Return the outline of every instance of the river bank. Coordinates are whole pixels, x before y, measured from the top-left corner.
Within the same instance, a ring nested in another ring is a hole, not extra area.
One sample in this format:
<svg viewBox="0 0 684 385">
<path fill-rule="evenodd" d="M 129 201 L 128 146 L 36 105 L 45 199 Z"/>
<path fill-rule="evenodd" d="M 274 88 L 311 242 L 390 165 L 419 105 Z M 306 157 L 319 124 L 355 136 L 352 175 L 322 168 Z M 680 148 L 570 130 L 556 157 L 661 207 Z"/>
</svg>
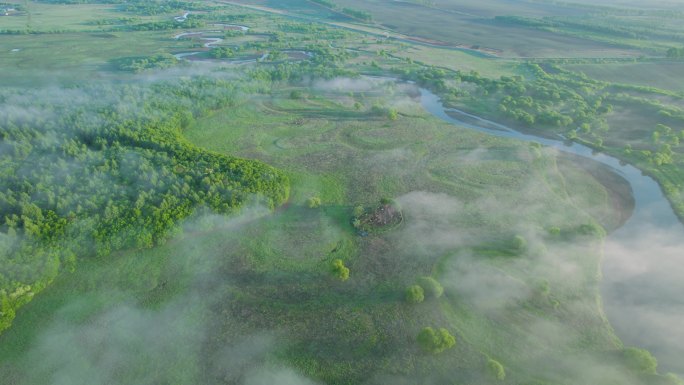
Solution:
<svg viewBox="0 0 684 385">
<path fill-rule="evenodd" d="M 613 157 L 581 144 L 523 133 L 501 124 L 455 109 L 445 107 L 438 96 L 428 90 L 421 88 L 421 103 L 427 112 L 449 123 L 492 135 L 542 144 L 582 158 L 589 162 L 596 162 L 608 167 L 627 182 L 632 192 L 632 199 L 634 203 L 632 215 L 607 237 L 602 271 L 601 293 L 604 309 L 619 338 L 626 344 L 647 348 L 657 357 L 663 369 L 680 374 L 684 373 L 684 365 L 679 358 L 684 356 L 684 349 L 679 338 L 672 338 L 667 329 L 663 331 L 663 324 L 681 325 L 681 317 L 684 313 L 684 304 L 679 294 L 683 292 L 672 287 L 682 287 L 676 270 L 663 267 L 684 265 L 684 256 L 675 257 L 666 250 L 679 249 L 677 245 L 684 237 L 684 228 L 658 183 L 640 170 Z M 628 265 L 639 264 L 636 274 Z M 628 202 L 630 198 L 621 197 L 622 202 Z"/>
</svg>

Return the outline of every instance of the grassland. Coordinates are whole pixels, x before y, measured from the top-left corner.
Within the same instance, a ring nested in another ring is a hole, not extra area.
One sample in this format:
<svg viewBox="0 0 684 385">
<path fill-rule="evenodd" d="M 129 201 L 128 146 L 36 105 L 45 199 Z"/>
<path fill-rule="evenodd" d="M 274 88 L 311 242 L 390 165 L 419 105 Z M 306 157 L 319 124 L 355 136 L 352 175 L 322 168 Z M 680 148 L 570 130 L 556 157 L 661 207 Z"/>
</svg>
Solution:
<svg viewBox="0 0 684 385">
<path fill-rule="evenodd" d="M 379 24 L 362 26 L 307 1 L 252 1 L 248 2 L 281 10 L 286 15 L 218 3 L 204 21 L 211 23 L 237 19 L 251 28 L 247 36 L 226 37 L 222 45 L 243 47 L 250 54 L 302 49 L 317 53 L 308 60 L 261 61 L 237 66 L 226 60 L 180 62 L 170 69 L 152 69 L 133 74 L 118 70 L 112 63 L 122 58 L 209 50 L 196 39 L 173 39 L 175 33 L 207 31 L 209 27 L 177 28 L 161 31 L 92 31 L 84 20 L 131 15 L 106 6 L 30 4 L 45 27 L 69 29 L 60 34 L 2 35 L 0 66 L 15 71 L 0 80 L 5 87 L 74 86 L 92 78 L 173 87 L 176 81 L 202 76 L 241 83 L 235 103 L 184 119 L 182 139 L 211 152 L 263 161 L 286 173 L 291 183 L 290 200 L 273 212 L 257 206 L 227 217 L 198 212 L 171 241 L 153 248 L 126 250 L 104 258 L 82 258 L 72 272 L 64 271 L 51 286 L 19 310 L 13 326 L 0 336 L 0 371 L 6 384 L 66 383 L 71 384 L 253 384 L 287 382 L 339 384 L 431 383 L 480 384 L 678 384 L 677 380 L 635 368 L 603 313 L 599 292 L 602 245 L 604 234 L 620 226 L 631 211 L 628 187 L 610 171 L 535 145 L 493 137 L 443 123 L 421 109 L 416 85 L 356 75 L 425 74 L 450 101 L 482 108 L 478 111 L 490 116 L 498 105 L 488 100 L 505 86 L 484 93 L 485 85 L 466 85 L 470 93 L 449 93 L 453 87 L 467 89 L 459 74 L 475 70 L 487 79 L 475 79 L 488 86 L 508 76 L 534 90 L 531 82 L 543 78 L 531 64 L 379 37 L 387 26 L 404 34 L 501 49 L 504 56 L 632 56 L 640 52 L 581 38 L 492 24 L 491 17 L 521 9 L 492 0 L 464 9 L 461 2 L 436 2 L 431 6 L 341 0 L 337 3 L 371 11 Z M 375 205 L 385 197 L 401 206 L 404 221 L 392 231 L 360 235 L 351 224 L 356 205 Z M 444 328 L 457 339 L 454 347 L 438 354 L 422 351 L 415 338 L 424 327 Z M 444 287 L 445 295 L 412 305 L 405 301 L 406 288 L 422 276 L 435 277 Z M 610 100 L 617 108 L 605 116 L 612 127 L 642 110 Z M 559 5 L 526 6 L 521 13 L 531 18 L 551 15 Z M 340 280 L 329 271 L 338 258 L 351 270 L 349 280 Z M 676 164 L 661 171 L 676 185 L 680 179 Z M 629 140 L 642 144 L 644 132 L 634 125 L 621 131 L 636 130 Z M 170 20 L 176 13 L 145 17 L 144 22 Z M 553 83 L 576 86 L 574 74 Z M 503 366 L 505 377 L 491 371 L 492 360 Z M 607 151 L 623 146 L 606 138 Z M 319 207 L 309 207 L 310 197 L 320 199 Z M 675 96 L 656 93 L 670 104 Z"/>
<path fill-rule="evenodd" d="M 591 78 L 612 83 L 631 84 L 646 87 L 653 87 L 680 93 L 684 93 L 684 81 L 680 75 L 684 70 L 684 63 L 671 61 L 671 62 L 604 63 L 592 64 L 570 64 L 562 66 L 570 71 L 581 72 Z"/>
<path fill-rule="evenodd" d="M 559 226 L 570 235 L 578 225 L 596 221 L 592 216 L 603 210 L 606 226 L 617 223 L 606 189 L 588 173 L 559 166 L 557 153 L 542 154 L 535 148 L 458 129 L 428 117 L 402 90 L 396 90 L 394 100 L 402 100 L 397 121 L 371 115 L 370 108 L 354 109 L 355 100 L 366 106 L 384 102 L 390 84 L 380 84 L 357 98 L 323 84 L 304 91 L 304 98 L 291 99 L 292 88 L 275 89 L 236 108 L 218 111 L 187 128 L 187 139 L 210 150 L 263 160 L 288 172 L 294 185 L 290 204 L 276 214 L 187 226 L 186 234 L 155 250 L 124 252 L 110 259 L 88 261 L 71 275 L 63 275 L 52 288 L 21 311 L 14 327 L 0 337 L 1 357 L 12 384 L 33 383 L 55 378 L 54 364 L 77 374 L 79 369 L 50 355 L 45 333 L 57 333 L 73 347 L 68 353 L 82 356 L 87 368 L 102 364 L 86 356 L 96 343 L 71 334 L 75 324 L 96 335 L 106 324 L 117 337 L 98 354 L 120 354 L 133 349 L 154 355 L 122 373 L 126 360 L 112 362 L 113 381 L 144 378 L 143 371 L 152 369 L 170 381 L 231 382 L 248 374 L 244 367 L 227 374 L 207 363 L 226 346 L 234 346 L 239 336 L 270 335 L 272 345 L 249 365 L 282 362 L 304 375 L 330 383 L 356 383 L 375 378 L 469 378 L 477 383 L 488 383 L 484 364 L 490 355 L 505 364 L 511 383 L 527 378 L 550 378 L 556 374 L 529 370 L 530 360 L 540 360 L 539 355 L 519 356 L 535 333 L 523 326 L 535 320 L 573 331 L 571 342 L 551 349 L 555 336 L 537 337 L 547 359 L 561 359 L 567 347 L 578 344 L 607 355 L 621 348 L 596 304 L 599 250 L 593 241 L 565 255 L 578 272 L 572 279 L 555 274 L 551 254 L 569 247 L 562 241 L 546 241 L 547 253 L 521 256 L 508 243 L 515 233 Z M 399 230 L 365 238 L 357 236 L 348 222 L 353 205 L 372 202 L 386 196 L 397 198 L 408 218 Z M 491 288 L 478 290 L 459 274 L 466 267 L 528 293 L 544 280 L 553 287 L 553 296 L 485 299 Z M 457 348 L 436 356 L 418 351 L 413 338 L 421 327 L 431 324 L 448 327 L 458 338 Z M 418 275 L 435 275 L 448 289 L 444 299 L 413 306 L 403 303 L 403 290 Z M 157 331 L 158 340 L 130 344 L 125 334 L 137 331 L 172 311 L 176 322 Z M 349 282 L 334 282 L 327 271 L 332 258 L 343 258 L 351 270 Z M 36 371 L 32 359 L 36 354 L 56 360 Z M 305 200 L 318 195 L 323 203 L 319 209 L 306 208 Z M 177 334 L 180 343 L 171 348 L 165 334 Z M 458 241 L 443 239 L 438 234 L 457 234 Z M 509 301 L 524 301 L 528 305 L 509 307 Z M 207 296 L 181 305 L 186 297 Z M 500 202 L 496 210 L 485 210 L 494 201 Z M 512 207 L 535 207 L 513 213 Z M 119 322 L 109 318 L 126 311 Z M 580 207 L 604 208 L 588 213 Z"/>
<path fill-rule="evenodd" d="M 389 4 L 378 1 L 368 1 L 344 0 L 337 2 L 342 6 L 346 6 L 367 11 L 373 15 L 376 26 L 380 26 L 390 32 L 398 32 L 405 35 L 439 42 L 446 45 L 454 45 L 478 49 L 486 49 L 501 56 L 510 57 L 635 57 L 640 54 L 638 50 L 628 47 L 621 47 L 611 42 L 598 41 L 579 36 L 571 36 L 548 31 L 535 30 L 493 23 L 494 16 L 512 14 L 539 15 L 539 10 L 545 7 L 512 7 L 504 1 L 495 1 L 464 5 L 462 1 L 443 3 L 432 6 L 407 2 L 393 2 Z M 567 9 L 557 5 L 547 5 L 544 14 L 551 14 L 560 12 L 567 13 Z M 276 9 L 284 9 L 291 3 L 287 1 L 269 5 Z M 267 1 L 242 1 L 247 4 L 258 4 L 267 5 Z M 298 12 L 298 6 L 289 7 L 289 12 Z M 584 15 L 588 11 L 579 9 L 574 13 Z M 537 11 L 526 12 L 532 9 Z"/>
<path fill-rule="evenodd" d="M 13 31 L 29 29 L 36 32 L 42 32 L 47 33 L 63 31 L 94 31 L 98 29 L 95 21 L 110 19 L 123 16 L 112 5 L 98 4 L 85 4 L 79 7 L 71 7 L 66 4 L 47 4 L 35 2 L 27 2 L 27 8 L 19 12 L 15 15 L 6 16 L 2 17 L 2 23 L 0 29 Z M 21 2 L 16 3 L 21 6 Z"/>
</svg>

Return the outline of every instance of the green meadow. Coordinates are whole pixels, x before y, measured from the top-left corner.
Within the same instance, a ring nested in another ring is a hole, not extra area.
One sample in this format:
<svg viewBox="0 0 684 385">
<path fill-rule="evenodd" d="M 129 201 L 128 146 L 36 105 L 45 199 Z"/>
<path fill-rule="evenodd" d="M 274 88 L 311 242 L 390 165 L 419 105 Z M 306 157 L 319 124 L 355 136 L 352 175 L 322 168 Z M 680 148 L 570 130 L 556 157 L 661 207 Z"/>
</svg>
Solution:
<svg viewBox="0 0 684 385">
<path fill-rule="evenodd" d="M 265 1 L 14 2 L 18 15 L 0 17 L 0 68 L 6 69 L 0 80 L 0 323 L 0 376 L 2 384 L 458 384 L 462 385 L 681 384 L 680 378 L 657 367 L 656 358 L 641 347 L 625 346 L 605 314 L 601 292 L 604 246 L 635 210 L 631 185 L 612 169 L 541 145 L 497 137 L 439 120 L 421 106 L 421 89 L 430 89 L 446 104 L 531 133 L 581 142 L 636 166 L 659 181 L 677 214 L 682 215 L 681 81 L 676 61 L 663 58 L 672 38 L 643 38 L 640 23 L 663 15 L 653 10 L 641 14 L 624 5 L 598 11 L 590 5 L 544 1 L 515 6 L 503 1 L 367 2 L 363 1 Z M 598 29 L 594 24 L 604 16 L 616 30 Z M 593 17 L 579 30 L 576 18 Z M 621 59 L 650 56 L 633 63 Z M 553 18 L 561 10 L 569 20 Z M 190 12 L 183 22 L 173 18 Z"/>
</svg>

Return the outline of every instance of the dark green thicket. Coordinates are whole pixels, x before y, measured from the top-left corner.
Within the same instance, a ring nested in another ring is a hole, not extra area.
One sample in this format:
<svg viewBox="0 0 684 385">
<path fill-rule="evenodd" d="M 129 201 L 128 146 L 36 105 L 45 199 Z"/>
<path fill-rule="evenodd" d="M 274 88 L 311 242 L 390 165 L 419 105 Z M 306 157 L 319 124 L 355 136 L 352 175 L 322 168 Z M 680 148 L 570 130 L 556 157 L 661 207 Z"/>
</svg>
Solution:
<svg viewBox="0 0 684 385">
<path fill-rule="evenodd" d="M 261 204 L 272 208 L 287 200 L 289 189 L 287 178 L 277 170 L 262 163 L 204 151 L 182 139 L 181 131 L 196 116 L 234 103 L 238 91 L 233 83 L 212 79 L 195 79 L 173 84 L 157 84 L 148 89 L 108 86 L 67 90 L 58 98 L 53 95 L 5 89 L 0 98 L 8 107 L 0 119 L 0 286 L 0 330 L 9 326 L 17 308 L 27 302 L 53 279 L 63 267 L 73 268 L 77 258 L 93 255 L 105 256 L 116 250 L 132 247 L 151 247 L 164 241 L 183 219 L 200 207 L 221 213 L 231 213 L 248 204 Z"/>
</svg>

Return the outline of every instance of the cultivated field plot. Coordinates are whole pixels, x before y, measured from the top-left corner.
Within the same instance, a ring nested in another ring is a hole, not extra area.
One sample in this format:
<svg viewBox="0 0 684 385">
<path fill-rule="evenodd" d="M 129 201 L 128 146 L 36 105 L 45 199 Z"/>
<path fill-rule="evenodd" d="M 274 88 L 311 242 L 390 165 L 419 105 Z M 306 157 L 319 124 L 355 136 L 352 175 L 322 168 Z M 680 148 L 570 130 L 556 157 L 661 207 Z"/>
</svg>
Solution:
<svg viewBox="0 0 684 385">
<path fill-rule="evenodd" d="M 390 29 L 409 35 L 443 42 L 447 44 L 495 50 L 502 57 L 635 57 L 639 55 L 638 51 L 619 47 L 611 44 L 597 42 L 577 37 L 560 35 L 549 31 L 533 30 L 494 22 L 493 16 L 518 15 L 518 9 L 503 1 L 490 2 L 491 6 L 467 8 L 462 13 L 458 5 L 452 6 L 457 12 L 446 12 L 442 9 L 404 2 L 365 1 L 341 0 L 342 5 L 366 10 L 372 14 L 376 22 Z"/>
<path fill-rule="evenodd" d="M 598 80 L 616 83 L 631 84 L 647 87 L 653 87 L 680 93 L 684 93 L 684 78 L 680 75 L 684 73 L 684 62 L 644 62 L 642 63 L 612 63 L 590 64 L 573 64 L 563 65 L 563 68 L 577 72 L 581 72 L 590 77 Z"/>
</svg>

